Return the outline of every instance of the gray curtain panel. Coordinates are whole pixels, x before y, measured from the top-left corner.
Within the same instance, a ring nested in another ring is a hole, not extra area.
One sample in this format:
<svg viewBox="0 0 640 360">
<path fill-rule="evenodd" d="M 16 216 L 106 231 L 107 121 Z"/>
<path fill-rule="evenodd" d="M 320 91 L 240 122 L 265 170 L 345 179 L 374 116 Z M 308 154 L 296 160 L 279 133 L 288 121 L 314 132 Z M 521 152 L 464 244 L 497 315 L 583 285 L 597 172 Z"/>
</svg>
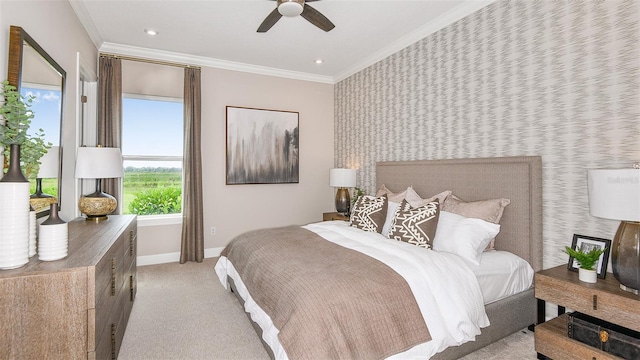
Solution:
<svg viewBox="0 0 640 360">
<path fill-rule="evenodd" d="M 184 191 L 183 196 L 183 215 L 180 263 L 191 261 L 202 262 L 204 257 L 203 203 L 202 198 L 201 138 L 201 70 L 196 68 L 185 68 L 184 77 L 184 138 L 183 165 L 184 169 L 183 184 Z"/>
<path fill-rule="evenodd" d="M 122 130 L 122 71 L 121 60 L 116 58 L 104 56 L 100 56 L 99 63 L 98 96 L 98 110 L 97 125 L 98 145 L 121 148 Z M 121 179 L 117 178 L 102 180 L 102 191 L 111 195 L 119 199 L 121 191 Z M 120 202 L 117 207 L 111 214 L 121 214 Z"/>
</svg>

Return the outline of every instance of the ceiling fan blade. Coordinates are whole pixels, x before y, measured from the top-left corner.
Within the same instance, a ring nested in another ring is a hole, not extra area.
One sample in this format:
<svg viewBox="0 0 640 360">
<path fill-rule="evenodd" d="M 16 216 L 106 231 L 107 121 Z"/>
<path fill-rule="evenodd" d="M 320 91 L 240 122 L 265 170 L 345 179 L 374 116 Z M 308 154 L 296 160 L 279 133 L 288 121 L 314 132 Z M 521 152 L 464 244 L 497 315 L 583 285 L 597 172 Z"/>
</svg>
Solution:
<svg viewBox="0 0 640 360">
<path fill-rule="evenodd" d="M 305 4 L 301 16 L 319 28 L 327 32 L 333 29 L 335 26 L 331 21 L 318 11 L 309 5 Z"/>
<path fill-rule="evenodd" d="M 282 16 L 279 12 L 277 8 L 276 8 L 267 16 L 259 27 L 257 31 L 257 32 L 262 33 L 267 32 Z"/>
</svg>

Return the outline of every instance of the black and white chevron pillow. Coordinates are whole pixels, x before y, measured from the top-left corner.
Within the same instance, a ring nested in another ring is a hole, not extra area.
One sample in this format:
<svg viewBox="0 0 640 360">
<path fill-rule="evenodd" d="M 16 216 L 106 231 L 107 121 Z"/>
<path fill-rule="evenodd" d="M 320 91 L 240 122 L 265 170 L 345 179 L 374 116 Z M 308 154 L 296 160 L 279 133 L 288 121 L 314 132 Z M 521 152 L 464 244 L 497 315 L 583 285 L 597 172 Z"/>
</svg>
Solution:
<svg viewBox="0 0 640 360">
<path fill-rule="evenodd" d="M 439 202 L 436 200 L 414 209 L 405 199 L 397 209 L 390 228 L 388 238 L 405 242 L 429 249 L 432 247 L 435 236 L 439 214 Z"/>
<path fill-rule="evenodd" d="M 388 202 L 387 196 L 386 194 L 380 197 L 366 196 L 362 196 L 359 198 L 351 212 L 350 221 L 350 226 L 356 227 L 365 231 L 376 232 L 381 233 L 386 217 Z"/>
</svg>

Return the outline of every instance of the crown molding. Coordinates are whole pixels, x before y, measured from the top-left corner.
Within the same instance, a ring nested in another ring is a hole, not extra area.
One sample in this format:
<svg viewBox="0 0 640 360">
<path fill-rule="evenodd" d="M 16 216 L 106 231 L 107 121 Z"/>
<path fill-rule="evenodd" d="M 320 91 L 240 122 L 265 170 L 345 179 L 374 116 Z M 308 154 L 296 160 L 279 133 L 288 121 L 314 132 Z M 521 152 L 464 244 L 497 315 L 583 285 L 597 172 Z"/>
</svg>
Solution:
<svg viewBox="0 0 640 360">
<path fill-rule="evenodd" d="M 103 40 L 83 2 L 81 1 L 68 1 L 80 22 L 88 34 L 91 40 L 94 44 L 97 49 L 101 47 Z"/>
<path fill-rule="evenodd" d="M 322 76 L 308 73 L 298 72 L 249 64 L 216 59 L 180 53 L 159 50 L 105 42 L 99 49 L 100 52 L 118 55 L 124 55 L 144 59 L 153 60 L 157 60 L 194 66 L 209 67 L 243 72 L 299 80 L 330 84 L 334 84 L 333 77 L 327 76 Z"/>
<path fill-rule="evenodd" d="M 333 78 L 333 83 L 335 84 L 362 70 L 421 40 L 430 35 L 479 10 L 498 0 L 478 0 L 476 1 L 467 1 L 445 13 L 422 27 L 394 42 L 390 45 L 374 53 L 370 56 L 357 63 Z"/>
</svg>

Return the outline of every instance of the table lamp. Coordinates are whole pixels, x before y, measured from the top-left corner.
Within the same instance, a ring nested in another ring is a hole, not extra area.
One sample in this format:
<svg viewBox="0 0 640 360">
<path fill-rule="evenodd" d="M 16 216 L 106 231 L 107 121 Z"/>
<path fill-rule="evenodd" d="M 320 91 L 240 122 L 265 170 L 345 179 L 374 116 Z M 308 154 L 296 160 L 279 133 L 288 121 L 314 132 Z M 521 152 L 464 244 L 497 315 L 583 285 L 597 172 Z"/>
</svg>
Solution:
<svg viewBox="0 0 640 360">
<path fill-rule="evenodd" d="M 356 170 L 354 169 L 335 168 L 330 170 L 330 186 L 338 188 L 335 199 L 336 211 L 347 216 L 350 212 L 350 196 L 347 188 L 356 187 Z"/>
<path fill-rule="evenodd" d="M 589 211 L 592 216 L 622 221 L 613 239 L 612 246 L 612 267 L 614 276 L 619 282 L 622 289 L 637 294 L 640 287 L 640 167 L 636 164 L 633 169 L 598 169 L 588 170 Z"/>
<path fill-rule="evenodd" d="M 47 194 L 42 191 L 42 179 L 49 178 L 58 178 L 59 166 L 59 146 L 52 146 L 40 159 L 40 164 L 38 173 L 36 176 L 36 188 L 34 194 L 30 194 L 30 205 L 37 211 L 44 209 L 48 209 L 52 203 L 56 203 L 57 199 L 53 195 Z"/>
<path fill-rule="evenodd" d="M 119 148 L 99 147 L 80 147 L 77 152 L 75 178 L 96 179 L 96 189 L 94 193 L 82 196 L 79 201 L 78 205 L 81 212 L 86 215 L 87 220 L 101 221 L 107 219 L 107 215 L 114 211 L 117 207 L 117 200 L 112 196 L 101 191 L 101 180 L 105 178 L 120 178 L 124 176 L 122 155 Z"/>
</svg>

